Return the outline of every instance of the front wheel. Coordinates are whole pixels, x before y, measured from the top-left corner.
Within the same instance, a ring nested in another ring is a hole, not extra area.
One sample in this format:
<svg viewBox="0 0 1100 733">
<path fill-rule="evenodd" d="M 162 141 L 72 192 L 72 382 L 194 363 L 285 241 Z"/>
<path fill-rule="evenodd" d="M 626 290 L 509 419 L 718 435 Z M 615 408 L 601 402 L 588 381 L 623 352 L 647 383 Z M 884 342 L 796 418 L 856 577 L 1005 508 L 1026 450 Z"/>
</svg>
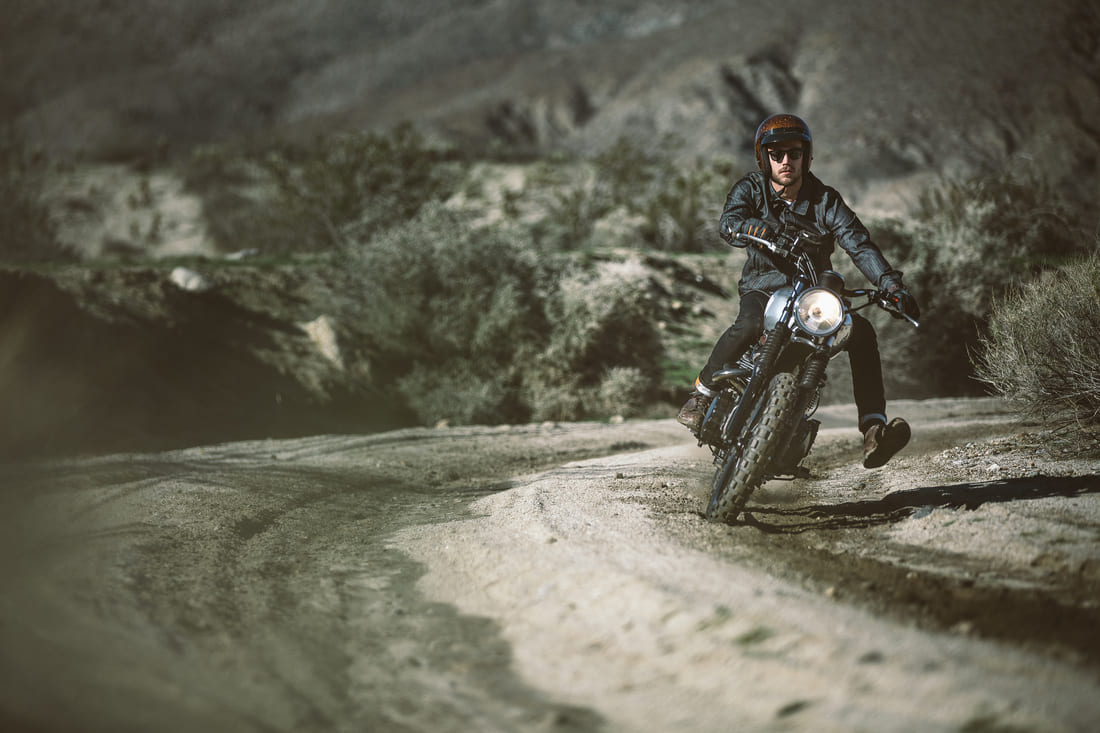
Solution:
<svg viewBox="0 0 1100 733">
<path fill-rule="evenodd" d="M 734 521 L 749 499 L 753 491 L 761 482 L 783 436 L 783 428 L 795 406 L 797 387 L 795 378 L 791 373 L 781 372 L 773 377 L 744 432 L 743 449 L 740 454 L 733 450 L 716 472 L 712 484 L 712 497 L 706 511 L 707 519 L 726 522 Z"/>
</svg>

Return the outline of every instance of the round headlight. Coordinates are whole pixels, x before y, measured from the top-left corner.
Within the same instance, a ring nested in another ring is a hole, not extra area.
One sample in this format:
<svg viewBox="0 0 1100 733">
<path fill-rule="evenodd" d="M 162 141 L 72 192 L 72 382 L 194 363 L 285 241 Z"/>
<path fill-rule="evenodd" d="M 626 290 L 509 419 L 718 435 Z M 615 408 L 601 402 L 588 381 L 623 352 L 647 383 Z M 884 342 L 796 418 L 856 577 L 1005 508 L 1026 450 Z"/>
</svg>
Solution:
<svg viewBox="0 0 1100 733">
<path fill-rule="evenodd" d="M 825 336 L 835 331 L 842 325 L 844 317 L 844 309 L 840 298 L 832 291 L 822 288 L 812 288 L 801 295 L 798 299 L 795 306 L 795 315 L 797 324 L 801 329 L 814 336 Z"/>
</svg>

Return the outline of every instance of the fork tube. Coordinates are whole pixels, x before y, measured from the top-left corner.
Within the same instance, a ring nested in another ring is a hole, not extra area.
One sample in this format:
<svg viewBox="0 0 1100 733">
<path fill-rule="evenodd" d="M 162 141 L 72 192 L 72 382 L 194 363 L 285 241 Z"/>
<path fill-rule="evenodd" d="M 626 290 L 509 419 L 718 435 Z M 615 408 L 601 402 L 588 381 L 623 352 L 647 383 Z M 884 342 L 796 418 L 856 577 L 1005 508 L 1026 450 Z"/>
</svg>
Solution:
<svg viewBox="0 0 1100 733">
<path fill-rule="evenodd" d="M 775 361 L 786 342 L 790 331 L 785 322 L 781 322 L 770 333 L 761 355 L 758 367 L 746 386 L 743 396 L 723 427 L 722 434 L 727 442 L 732 442 L 740 432 L 747 420 L 751 407 L 755 402 L 762 387 L 770 377 Z"/>
</svg>

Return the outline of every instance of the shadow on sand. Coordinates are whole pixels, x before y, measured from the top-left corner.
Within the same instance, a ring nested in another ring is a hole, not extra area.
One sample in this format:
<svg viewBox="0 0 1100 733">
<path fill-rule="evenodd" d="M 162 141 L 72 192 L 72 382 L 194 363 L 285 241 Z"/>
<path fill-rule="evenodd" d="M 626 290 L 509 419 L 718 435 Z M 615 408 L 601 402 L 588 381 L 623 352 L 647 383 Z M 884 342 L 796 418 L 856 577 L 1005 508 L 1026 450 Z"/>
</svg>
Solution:
<svg viewBox="0 0 1100 733">
<path fill-rule="evenodd" d="M 996 503 L 1056 497 L 1071 497 L 1100 492 L 1100 474 L 1068 477 L 1049 477 L 1041 476 L 920 488 L 894 492 L 880 499 L 829 505 L 815 505 L 792 508 L 753 506 L 745 511 L 743 523 L 773 534 L 795 534 L 811 530 L 846 529 L 861 528 L 894 523 L 915 515 L 920 516 L 936 508 L 948 508 L 974 510 L 986 503 Z M 755 514 L 774 518 L 774 523 L 758 521 Z"/>
</svg>

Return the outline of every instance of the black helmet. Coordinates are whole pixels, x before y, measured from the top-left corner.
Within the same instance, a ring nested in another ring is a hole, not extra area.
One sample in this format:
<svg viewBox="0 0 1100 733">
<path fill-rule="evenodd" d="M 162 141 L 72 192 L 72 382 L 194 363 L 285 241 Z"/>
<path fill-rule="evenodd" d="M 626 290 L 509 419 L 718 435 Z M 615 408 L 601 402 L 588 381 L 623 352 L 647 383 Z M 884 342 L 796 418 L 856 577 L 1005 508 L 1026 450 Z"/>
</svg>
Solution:
<svg viewBox="0 0 1100 733">
<path fill-rule="evenodd" d="M 793 140 L 803 140 L 802 172 L 804 176 L 809 170 L 812 157 L 812 140 L 810 130 L 806 123 L 800 118 L 792 114 L 780 113 L 766 118 L 759 126 L 756 132 L 754 145 L 756 158 L 758 165 L 766 177 L 770 178 L 770 166 L 764 164 L 765 147 L 784 141 Z"/>
</svg>

